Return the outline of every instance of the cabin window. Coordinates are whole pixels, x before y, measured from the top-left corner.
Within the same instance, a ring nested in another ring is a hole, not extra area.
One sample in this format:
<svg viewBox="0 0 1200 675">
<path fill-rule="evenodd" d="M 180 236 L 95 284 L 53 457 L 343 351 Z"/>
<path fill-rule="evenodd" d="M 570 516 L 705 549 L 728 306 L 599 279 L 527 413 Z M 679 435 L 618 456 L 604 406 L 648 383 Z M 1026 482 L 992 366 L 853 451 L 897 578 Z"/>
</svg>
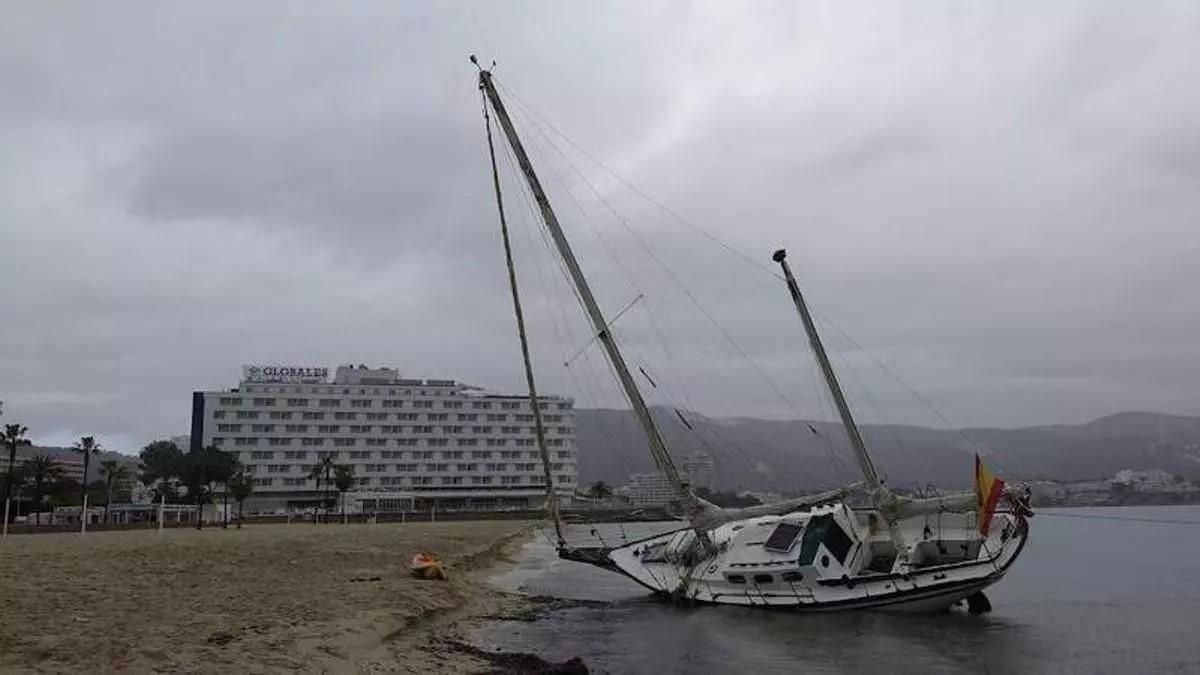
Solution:
<svg viewBox="0 0 1200 675">
<path fill-rule="evenodd" d="M 803 580 L 803 574 L 797 571 L 786 571 L 781 574 L 781 579 L 785 582 L 795 582 Z"/>
<path fill-rule="evenodd" d="M 765 549 L 782 553 L 786 553 L 790 551 L 803 528 L 800 525 L 792 523 L 779 523 L 775 529 L 764 544 Z"/>
<path fill-rule="evenodd" d="M 755 574 L 753 578 L 756 584 L 769 584 L 773 583 L 773 579 L 772 575 L 768 574 Z"/>
<path fill-rule="evenodd" d="M 813 517 L 804 529 L 800 553 L 797 563 L 802 566 L 812 565 L 816 557 L 819 545 L 823 545 L 840 563 L 844 563 L 847 554 L 852 546 L 852 542 L 850 538 L 832 516 L 826 514 Z"/>
<path fill-rule="evenodd" d="M 728 583 L 737 584 L 745 584 L 746 580 L 744 576 L 739 574 L 730 574 L 726 576 Z"/>
</svg>

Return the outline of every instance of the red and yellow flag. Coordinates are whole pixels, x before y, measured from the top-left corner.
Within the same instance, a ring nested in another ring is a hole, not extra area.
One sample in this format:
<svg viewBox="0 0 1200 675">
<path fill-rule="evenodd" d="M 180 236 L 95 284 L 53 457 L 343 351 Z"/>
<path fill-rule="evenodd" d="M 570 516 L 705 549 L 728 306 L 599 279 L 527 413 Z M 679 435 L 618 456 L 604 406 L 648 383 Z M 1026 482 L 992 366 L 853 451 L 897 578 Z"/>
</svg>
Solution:
<svg viewBox="0 0 1200 675">
<path fill-rule="evenodd" d="M 998 478 L 985 467 L 980 456 L 976 453 L 975 460 L 975 487 L 978 516 L 979 530 L 982 535 L 987 536 L 990 526 L 990 522 L 998 501 L 1004 490 L 1004 481 Z"/>
</svg>

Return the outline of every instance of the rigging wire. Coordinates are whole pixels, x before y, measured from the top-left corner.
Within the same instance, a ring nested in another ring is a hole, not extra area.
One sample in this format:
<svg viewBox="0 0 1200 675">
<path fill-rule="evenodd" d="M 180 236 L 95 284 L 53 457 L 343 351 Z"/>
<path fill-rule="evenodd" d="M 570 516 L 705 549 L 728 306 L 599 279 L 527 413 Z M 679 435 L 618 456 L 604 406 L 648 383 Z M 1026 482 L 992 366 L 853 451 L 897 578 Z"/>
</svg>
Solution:
<svg viewBox="0 0 1200 675">
<path fill-rule="evenodd" d="M 778 280 L 783 280 L 773 269 L 696 224 L 637 187 L 608 165 L 588 151 L 534 110 L 511 88 L 497 81 L 497 86 L 510 96 L 517 106 L 532 118 L 537 120 L 548 129 L 619 183 L 672 218 L 728 252 Z M 855 340 L 809 302 L 811 312 L 823 323 L 841 336 L 862 353 L 924 406 L 928 408 L 949 430 L 953 430 L 971 447 L 999 467 L 1004 466 L 977 442 L 951 421 L 926 397 L 918 392 L 897 374 Z"/>
</svg>

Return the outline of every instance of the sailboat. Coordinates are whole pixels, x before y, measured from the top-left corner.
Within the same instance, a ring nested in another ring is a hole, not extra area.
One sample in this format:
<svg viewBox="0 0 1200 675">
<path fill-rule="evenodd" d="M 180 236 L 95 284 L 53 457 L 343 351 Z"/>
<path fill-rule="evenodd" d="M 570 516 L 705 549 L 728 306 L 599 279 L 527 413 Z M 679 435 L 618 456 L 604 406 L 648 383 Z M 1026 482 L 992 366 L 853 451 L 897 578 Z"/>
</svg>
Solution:
<svg viewBox="0 0 1200 675">
<path fill-rule="evenodd" d="M 721 508 L 696 495 L 676 465 L 588 283 L 492 78 L 473 56 L 484 101 L 485 124 L 511 288 L 531 402 L 550 498 L 548 502 L 561 558 L 599 567 L 623 575 L 661 596 L 694 602 L 807 611 L 867 610 L 940 611 L 965 602 L 970 613 L 991 611 L 984 590 L 1004 577 L 1028 542 L 1031 516 L 1028 491 L 1006 486 L 976 458 L 975 491 L 928 498 L 907 497 L 890 490 L 876 469 L 783 249 L 771 256 L 778 265 L 863 477 L 862 482 L 814 495 L 746 508 Z M 542 428 L 491 133 L 491 113 L 496 118 L 592 328 L 647 441 L 653 461 L 672 486 L 687 522 L 672 531 L 614 546 L 574 546 L 563 537 Z M 865 495 L 865 505 L 850 499 L 855 494 Z"/>
</svg>

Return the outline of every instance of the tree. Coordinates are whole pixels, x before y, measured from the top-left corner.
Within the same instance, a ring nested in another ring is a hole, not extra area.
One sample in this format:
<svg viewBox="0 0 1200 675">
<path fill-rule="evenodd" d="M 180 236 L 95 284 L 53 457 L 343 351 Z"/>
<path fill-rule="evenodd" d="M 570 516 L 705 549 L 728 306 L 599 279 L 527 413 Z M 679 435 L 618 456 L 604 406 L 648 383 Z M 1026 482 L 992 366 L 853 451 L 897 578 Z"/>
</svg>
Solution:
<svg viewBox="0 0 1200 675">
<path fill-rule="evenodd" d="M 329 487 L 332 482 L 332 476 L 335 465 L 332 458 L 327 455 L 318 459 L 318 463 L 314 465 L 308 478 L 315 479 L 316 483 L 315 491 L 320 493 L 323 479 L 326 487 L 326 495 L 322 502 L 322 509 L 327 508 L 328 497 L 327 495 Z M 317 513 L 314 509 L 314 523 L 317 523 Z"/>
<path fill-rule="evenodd" d="M 29 431 L 26 426 L 15 424 L 6 424 L 0 438 L 8 452 L 8 458 L 7 471 L 5 479 L 4 532 L 7 533 L 7 523 L 9 515 L 10 501 L 15 475 L 15 469 L 16 451 L 18 447 L 32 444 L 24 435 Z"/>
<path fill-rule="evenodd" d="M 84 436 L 72 448 L 75 452 L 83 455 L 84 466 L 83 469 L 83 477 L 81 493 L 81 520 L 86 520 L 87 516 L 86 512 L 87 508 L 87 482 L 91 456 L 98 454 L 103 449 L 96 441 L 93 436 Z"/>
<path fill-rule="evenodd" d="M 148 487 L 153 486 L 154 501 L 174 503 L 181 503 L 178 485 L 183 469 L 184 455 L 181 449 L 173 442 L 165 440 L 158 440 L 147 445 L 139 452 L 139 480 Z"/>
<path fill-rule="evenodd" d="M 101 474 L 103 478 L 105 486 L 106 500 L 103 521 L 106 525 L 109 520 L 109 515 L 111 503 L 113 499 L 113 489 L 115 485 L 128 479 L 132 473 L 129 467 L 116 460 L 105 460 L 101 462 Z"/>
<path fill-rule="evenodd" d="M 597 500 L 606 500 L 612 497 L 613 493 L 613 489 L 603 481 L 597 481 L 590 486 L 588 493 L 590 497 Z"/>
<path fill-rule="evenodd" d="M 346 517 L 344 499 L 344 493 L 352 488 L 355 484 L 354 469 L 353 465 L 337 465 L 334 469 L 334 484 L 338 493 L 339 501 L 341 505 L 341 511 L 344 523 Z"/>
<path fill-rule="evenodd" d="M 238 508 L 238 515 L 237 528 L 241 529 L 244 519 L 243 510 L 245 500 L 249 497 L 253 490 L 253 478 L 240 469 L 230 478 L 227 484 L 227 491 L 232 494 Z"/>
<path fill-rule="evenodd" d="M 224 452 L 212 445 L 196 451 L 190 452 L 183 456 L 182 468 L 180 477 L 197 509 L 197 529 L 202 529 L 203 525 L 201 511 L 203 504 L 211 502 L 214 483 L 226 483 L 236 471 L 236 459 L 232 454 Z"/>
<path fill-rule="evenodd" d="M 48 485 L 63 478 L 63 471 L 52 457 L 45 454 L 39 454 L 25 461 L 23 465 L 26 474 L 33 487 L 33 507 L 36 511 L 37 524 L 41 525 L 40 516 L 43 496 Z"/>
</svg>

